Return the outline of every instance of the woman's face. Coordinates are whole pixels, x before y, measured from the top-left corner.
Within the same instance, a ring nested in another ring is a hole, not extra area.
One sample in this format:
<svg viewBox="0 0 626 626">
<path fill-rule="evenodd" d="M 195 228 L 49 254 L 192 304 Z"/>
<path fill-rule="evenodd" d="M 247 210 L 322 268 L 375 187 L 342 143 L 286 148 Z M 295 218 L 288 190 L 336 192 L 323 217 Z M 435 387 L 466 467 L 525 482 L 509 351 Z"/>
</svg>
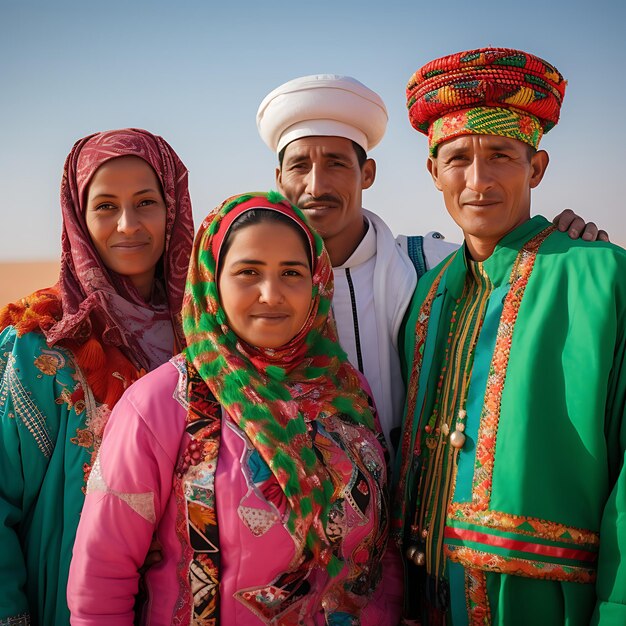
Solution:
<svg viewBox="0 0 626 626">
<path fill-rule="evenodd" d="M 157 176 L 151 166 L 141 158 L 133 156 L 122 156 L 108 161 L 97 169 L 87 189 L 85 220 L 93 243 L 105 266 L 118 274 L 129 277 L 140 294 L 147 301 L 150 297 L 156 266 L 164 251 L 166 226 L 166 208 Z"/>
<path fill-rule="evenodd" d="M 261 222 L 246 226 L 232 234 L 229 248 L 224 258 L 220 260 L 221 272 L 218 283 L 221 302 L 231 328 L 244 341 L 254 346 L 264 348 L 277 348 L 289 342 L 300 330 L 307 319 L 312 302 L 312 278 L 307 251 L 300 236 L 293 228 L 285 224 L 273 222 Z"/>
</svg>

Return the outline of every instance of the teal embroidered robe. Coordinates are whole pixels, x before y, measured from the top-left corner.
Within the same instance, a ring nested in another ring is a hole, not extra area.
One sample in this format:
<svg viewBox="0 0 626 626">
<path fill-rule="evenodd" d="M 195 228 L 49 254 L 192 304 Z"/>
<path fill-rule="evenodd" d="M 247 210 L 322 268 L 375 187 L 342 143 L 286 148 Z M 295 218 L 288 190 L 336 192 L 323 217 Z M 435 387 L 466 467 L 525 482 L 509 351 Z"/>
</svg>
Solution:
<svg viewBox="0 0 626 626">
<path fill-rule="evenodd" d="M 70 622 L 65 593 L 73 543 L 83 503 L 84 470 L 91 461 L 89 429 L 98 418 L 98 410 L 90 411 L 88 405 L 95 405 L 68 350 L 48 347 L 41 333 L 31 332 L 17 338 L 14 327 L 7 327 L 0 336 L 0 624 L 32 624 L 61 626 Z"/>
<path fill-rule="evenodd" d="M 450 624 L 553 625 L 626 624 L 626 470 L 623 465 L 626 446 L 626 252 L 613 244 L 572 241 L 564 233 L 552 232 L 541 244 L 526 277 L 509 284 L 520 248 L 550 225 L 543 217 L 534 217 L 503 238 L 482 266 L 492 285 L 479 327 L 466 400 L 465 444 L 459 452 L 450 447 L 449 436 L 436 427 L 428 434 L 424 430 L 433 412 L 453 312 L 464 291 L 469 268 L 464 249 L 421 278 L 406 319 L 404 353 L 408 382 L 410 413 L 405 416 L 397 478 L 405 505 L 403 540 L 405 551 L 414 540 L 419 551 L 428 545 L 443 564 L 439 573 L 447 582 L 448 610 L 442 619 Z M 440 527 L 418 528 L 431 451 L 441 449 L 449 463 L 450 495 L 438 501 L 430 519 L 442 519 Z M 425 595 L 436 586 L 437 572 L 429 571 L 419 590 L 411 577 L 405 590 L 406 596 Z M 423 624 L 435 623 L 427 607 L 433 598 L 422 604 Z M 424 313 L 431 306 L 429 321 Z"/>
</svg>

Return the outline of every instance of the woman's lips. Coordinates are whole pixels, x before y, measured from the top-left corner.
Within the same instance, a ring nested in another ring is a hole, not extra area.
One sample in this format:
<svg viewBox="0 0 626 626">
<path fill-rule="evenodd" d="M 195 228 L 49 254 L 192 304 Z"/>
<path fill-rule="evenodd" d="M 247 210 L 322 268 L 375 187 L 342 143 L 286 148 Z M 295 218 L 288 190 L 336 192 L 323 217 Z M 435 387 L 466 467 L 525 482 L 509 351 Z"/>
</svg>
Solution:
<svg viewBox="0 0 626 626">
<path fill-rule="evenodd" d="M 131 249 L 140 248 L 148 245 L 150 243 L 143 241 L 141 242 L 122 242 L 110 245 L 112 248 L 125 249 Z"/>
</svg>

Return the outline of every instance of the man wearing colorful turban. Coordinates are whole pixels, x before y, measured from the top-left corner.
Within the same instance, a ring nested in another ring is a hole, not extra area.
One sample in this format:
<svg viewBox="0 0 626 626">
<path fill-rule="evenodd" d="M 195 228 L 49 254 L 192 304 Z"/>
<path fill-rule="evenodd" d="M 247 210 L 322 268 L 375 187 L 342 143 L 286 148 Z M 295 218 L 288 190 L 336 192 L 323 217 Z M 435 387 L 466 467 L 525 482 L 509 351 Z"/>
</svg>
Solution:
<svg viewBox="0 0 626 626">
<path fill-rule="evenodd" d="M 430 62 L 412 76 L 407 89 L 410 123 L 429 138 L 429 170 L 451 216 L 464 231 L 465 246 L 421 278 L 406 319 L 404 350 L 408 397 L 397 468 L 394 528 L 407 560 L 406 617 L 425 624 L 577 625 L 626 623 L 626 512 L 626 419 L 626 251 L 607 242 L 572 241 L 541 216 L 530 218 L 530 192 L 540 184 L 548 164 L 548 153 L 538 149 L 540 138 L 558 123 L 566 82 L 555 68 L 539 58 L 517 50 L 488 48 L 455 54 Z"/>
</svg>

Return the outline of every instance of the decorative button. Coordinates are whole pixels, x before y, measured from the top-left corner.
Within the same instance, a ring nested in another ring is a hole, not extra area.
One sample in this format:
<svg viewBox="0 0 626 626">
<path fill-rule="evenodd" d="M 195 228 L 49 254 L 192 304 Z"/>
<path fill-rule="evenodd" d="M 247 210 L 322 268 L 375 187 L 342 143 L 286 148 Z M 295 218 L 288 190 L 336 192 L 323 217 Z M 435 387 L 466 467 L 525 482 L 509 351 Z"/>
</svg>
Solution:
<svg viewBox="0 0 626 626">
<path fill-rule="evenodd" d="M 418 547 L 416 545 L 412 545 L 408 547 L 406 551 L 406 555 L 407 559 L 412 561 L 414 556 L 418 551 Z"/>
<path fill-rule="evenodd" d="M 465 444 L 466 438 L 465 434 L 459 430 L 456 430 L 450 434 L 450 443 L 454 448 L 459 449 L 463 448 L 464 444 Z"/>
</svg>

